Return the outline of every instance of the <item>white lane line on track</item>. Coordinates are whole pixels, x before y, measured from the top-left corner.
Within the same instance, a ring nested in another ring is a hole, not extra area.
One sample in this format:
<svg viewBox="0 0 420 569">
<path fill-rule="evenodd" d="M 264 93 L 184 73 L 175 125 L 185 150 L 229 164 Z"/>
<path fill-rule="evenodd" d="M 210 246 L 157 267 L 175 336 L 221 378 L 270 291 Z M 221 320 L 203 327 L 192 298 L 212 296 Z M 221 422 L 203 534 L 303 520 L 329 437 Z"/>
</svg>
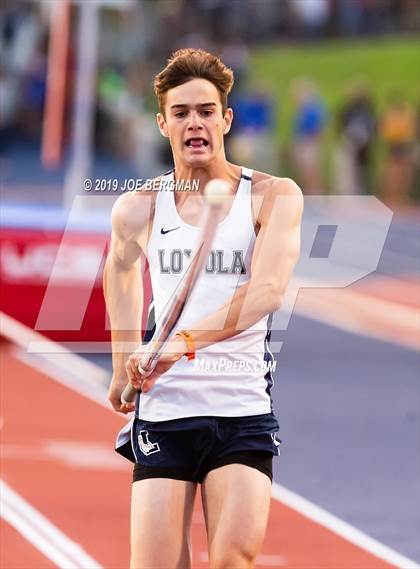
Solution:
<svg viewBox="0 0 420 569">
<path fill-rule="evenodd" d="M 127 472 L 129 467 L 111 447 L 102 442 L 55 439 L 50 440 L 46 440 L 41 444 L 0 444 L 0 455 L 3 460 L 44 461 L 49 461 L 58 462 L 68 467 L 82 470 L 101 471 L 116 471 Z"/>
<path fill-rule="evenodd" d="M 84 551 L 79 544 L 71 540 L 44 516 L 2 480 L 0 480 L 1 516 L 20 533 L 46 557 L 54 563 L 61 569 L 102 569 L 101 565 Z"/>
<path fill-rule="evenodd" d="M 364 550 L 402 569 L 420 569 L 420 565 L 408 558 L 371 537 L 344 521 L 299 495 L 276 483 L 273 483 L 272 497 L 282 503 L 340 536 Z M 72 389 L 98 403 L 114 413 L 105 400 L 105 388 L 98 382 L 95 389 L 96 397 L 92 398 L 92 391 L 93 385 L 86 383 L 83 393 L 83 378 L 79 378 L 78 387 L 74 388 L 70 380 L 61 378 L 62 368 L 54 369 L 53 364 L 48 367 L 49 371 L 45 370 L 42 360 L 33 356 L 29 358 L 21 358 L 30 365 L 59 383 L 63 384 Z M 27 333 L 36 335 L 33 339 L 38 341 L 40 335 L 27 328 Z M 8 338 L 7 330 L 2 326 L 2 333 Z M 76 362 L 80 357 L 73 354 Z M 98 368 L 95 364 L 90 364 Z"/>
<path fill-rule="evenodd" d="M 109 379 L 109 375 L 106 371 L 82 357 L 62 347 L 59 354 L 56 353 L 57 342 L 51 340 L 14 319 L 5 313 L 0 311 L 0 332 L 6 337 L 11 340 L 20 347 L 27 351 L 31 344 L 42 343 L 43 352 L 40 354 L 45 362 L 49 362 L 57 368 L 57 367 L 68 373 L 69 370 L 82 381 L 86 385 L 90 383 L 95 386 L 98 384 L 106 385 Z"/>
<path fill-rule="evenodd" d="M 414 561 L 399 553 L 364 533 L 353 526 L 299 495 L 281 485 L 273 482 L 272 491 L 272 497 L 283 504 L 300 513 L 309 519 L 326 528 L 362 549 L 391 564 L 402 569 L 419 569 L 420 566 Z"/>
</svg>

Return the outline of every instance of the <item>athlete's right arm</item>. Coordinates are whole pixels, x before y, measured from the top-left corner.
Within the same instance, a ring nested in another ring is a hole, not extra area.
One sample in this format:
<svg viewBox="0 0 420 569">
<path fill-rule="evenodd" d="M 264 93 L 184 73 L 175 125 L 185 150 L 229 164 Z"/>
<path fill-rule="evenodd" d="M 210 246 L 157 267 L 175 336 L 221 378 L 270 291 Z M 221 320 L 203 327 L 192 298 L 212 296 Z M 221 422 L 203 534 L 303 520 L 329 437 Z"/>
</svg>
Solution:
<svg viewBox="0 0 420 569">
<path fill-rule="evenodd" d="M 141 253 L 146 249 L 148 227 L 152 209 L 152 196 L 134 192 L 122 195 L 115 204 L 112 213 L 112 232 L 110 249 L 105 265 L 103 282 L 104 294 L 111 326 L 113 373 L 108 395 L 109 400 L 115 411 L 126 413 L 133 410 L 133 404 L 122 405 L 120 400 L 122 392 L 128 380 L 125 365 L 128 358 L 141 343 L 141 324 L 143 305 L 143 291 L 141 269 Z"/>
</svg>

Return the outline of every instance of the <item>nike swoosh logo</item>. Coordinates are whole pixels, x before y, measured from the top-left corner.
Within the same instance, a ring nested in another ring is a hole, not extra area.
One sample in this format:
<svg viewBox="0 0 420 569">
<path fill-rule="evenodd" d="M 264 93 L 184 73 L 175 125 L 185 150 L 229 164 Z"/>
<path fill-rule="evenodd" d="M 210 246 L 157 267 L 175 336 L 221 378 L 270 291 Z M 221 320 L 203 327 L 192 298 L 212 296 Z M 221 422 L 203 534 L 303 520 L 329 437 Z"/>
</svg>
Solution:
<svg viewBox="0 0 420 569">
<path fill-rule="evenodd" d="M 161 228 L 161 234 L 163 235 L 168 233 L 172 231 L 174 231 L 180 228 L 181 227 L 177 227 L 172 229 L 166 230 L 163 229 L 165 228 Z"/>
</svg>

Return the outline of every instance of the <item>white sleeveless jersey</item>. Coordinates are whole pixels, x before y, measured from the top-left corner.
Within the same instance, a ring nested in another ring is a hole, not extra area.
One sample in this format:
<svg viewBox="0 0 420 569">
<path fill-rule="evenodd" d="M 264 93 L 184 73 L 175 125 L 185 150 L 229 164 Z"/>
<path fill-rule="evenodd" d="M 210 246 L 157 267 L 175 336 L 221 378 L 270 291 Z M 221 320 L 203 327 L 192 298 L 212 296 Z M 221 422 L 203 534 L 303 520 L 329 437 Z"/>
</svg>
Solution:
<svg viewBox="0 0 420 569">
<path fill-rule="evenodd" d="M 174 364 L 169 371 L 162 375 L 148 393 L 140 394 L 137 413 L 140 419 L 152 421 L 161 421 L 194 416 L 222 416 L 235 417 L 271 413 L 270 389 L 272 384 L 272 376 L 266 365 L 274 360 L 268 346 L 270 336 L 269 325 L 272 317 L 266 316 L 250 328 L 226 340 L 196 351 L 196 359 L 189 361 L 184 357 Z M 256 238 L 252 216 L 251 197 L 252 171 L 243 168 L 237 192 L 229 212 L 218 226 L 207 265 L 199 279 L 176 329 L 188 329 L 218 309 L 232 297 L 237 287 L 247 282 L 250 278 L 251 259 Z M 189 265 L 191 254 L 200 233 L 199 227 L 184 223 L 177 210 L 173 191 L 159 191 L 156 200 L 154 219 L 147 249 L 153 295 L 153 305 L 157 327 Z M 167 188 L 173 180 L 172 172 L 163 177 Z"/>
</svg>

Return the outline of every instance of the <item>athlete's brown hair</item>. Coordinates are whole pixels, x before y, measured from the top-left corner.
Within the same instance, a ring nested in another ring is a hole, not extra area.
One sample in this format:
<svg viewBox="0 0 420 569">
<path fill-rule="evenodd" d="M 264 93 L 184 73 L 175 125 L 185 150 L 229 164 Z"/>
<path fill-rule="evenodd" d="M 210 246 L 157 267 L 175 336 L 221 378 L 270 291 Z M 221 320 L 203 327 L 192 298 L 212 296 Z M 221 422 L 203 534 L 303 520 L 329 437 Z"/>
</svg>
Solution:
<svg viewBox="0 0 420 569">
<path fill-rule="evenodd" d="M 165 98 L 167 91 L 196 78 L 206 79 L 216 87 L 220 95 L 223 111 L 224 114 L 227 108 L 227 96 L 231 90 L 234 82 L 233 72 L 216 56 L 200 49 L 190 48 L 185 49 L 181 49 L 173 53 L 169 60 L 167 66 L 154 78 L 154 89 L 159 105 L 161 113 L 164 114 Z"/>
</svg>

